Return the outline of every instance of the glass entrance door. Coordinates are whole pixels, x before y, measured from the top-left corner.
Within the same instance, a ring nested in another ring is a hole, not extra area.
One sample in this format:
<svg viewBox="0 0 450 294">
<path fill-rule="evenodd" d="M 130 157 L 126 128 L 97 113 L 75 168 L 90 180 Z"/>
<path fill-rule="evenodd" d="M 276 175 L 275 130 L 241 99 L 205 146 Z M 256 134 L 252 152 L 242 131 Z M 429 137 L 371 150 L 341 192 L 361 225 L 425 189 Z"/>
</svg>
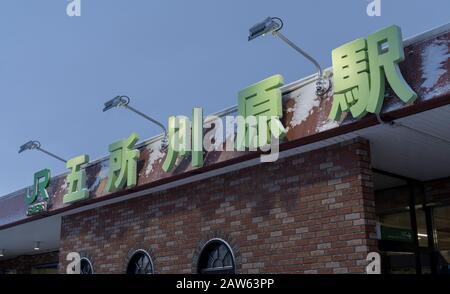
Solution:
<svg viewBox="0 0 450 294">
<path fill-rule="evenodd" d="M 425 205 L 425 201 L 423 185 L 418 182 L 383 174 L 377 174 L 375 177 L 375 199 L 377 219 L 377 223 L 378 245 L 382 255 L 382 272 L 394 274 L 414 274 L 431 273 L 435 272 L 435 267 L 433 263 L 434 250 L 433 241 L 433 233 L 429 231 L 431 227 L 429 221 L 431 214 L 430 209 Z"/>
<path fill-rule="evenodd" d="M 442 274 L 450 274 L 450 205 L 445 205 L 443 206 L 437 206 L 432 209 L 433 231 L 435 242 L 435 252 L 434 256 L 436 264 L 437 269 L 437 273 Z"/>
</svg>

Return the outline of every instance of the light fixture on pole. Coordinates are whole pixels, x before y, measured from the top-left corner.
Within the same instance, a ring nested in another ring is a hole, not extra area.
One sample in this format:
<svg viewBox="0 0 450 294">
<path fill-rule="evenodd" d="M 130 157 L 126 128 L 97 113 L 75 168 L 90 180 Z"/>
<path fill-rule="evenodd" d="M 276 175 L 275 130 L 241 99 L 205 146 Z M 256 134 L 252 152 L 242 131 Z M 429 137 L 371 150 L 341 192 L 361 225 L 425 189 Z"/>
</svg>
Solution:
<svg viewBox="0 0 450 294">
<path fill-rule="evenodd" d="M 34 250 L 37 251 L 41 250 L 40 249 L 40 246 L 41 242 L 40 241 L 36 241 L 35 244 Z"/>
<path fill-rule="evenodd" d="M 3 257 L 5 254 L 5 249 L 0 249 L 0 257 Z"/>
<path fill-rule="evenodd" d="M 248 40 L 250 41 L 260 36 L 264 36 L 268 33 L 272 33 L 272 35 L 278 37 L 287 44 L 301 54 L 306 58 L 313 63 L 317 70 L 318 78 L 316 84 L 316 93 L 318 96 L 322 96 L 327 93 L 330 88 L 330 83 L 329 79 L 324 77 L 322 69 L 320 65 L 314 58 L 292 42 L 279 31 L 283 28 L 283 22 L 280 18 L 276 17 L 267 17 L 264 21 L 253 26 L 249 31 L 249 35 Z"/>
<path fill-rule="evenodd" d="M 118 107 L 123 107 L 135 113 L 149 121 L 157 125 L 163 130 L 164 136 L 162 140 L 162 144 L 161 145 L 162 149 L 166 148 L 168 144 L 167 131 L 164 125 L 158 121 L 154 119 L 134 108 L 129 105 L 130 101 L 129 97 L 124 95 L 120 95 L 110 100 L 105 103 L 104 104 L 103 112 L 105 112 L 113 108 Z"/>
<path fill-rule="evenodd" d="M 56 159 L 65 163 L 68 161 L 56 155 L 41 148 L 41 143 L 38 141 L 29 141 L 21 146 L 20 147 L 18 154 L 19 152 L 19 154 L 27 150 L 31 150 L 35 149 L 40 151 Z"/>
</svg>

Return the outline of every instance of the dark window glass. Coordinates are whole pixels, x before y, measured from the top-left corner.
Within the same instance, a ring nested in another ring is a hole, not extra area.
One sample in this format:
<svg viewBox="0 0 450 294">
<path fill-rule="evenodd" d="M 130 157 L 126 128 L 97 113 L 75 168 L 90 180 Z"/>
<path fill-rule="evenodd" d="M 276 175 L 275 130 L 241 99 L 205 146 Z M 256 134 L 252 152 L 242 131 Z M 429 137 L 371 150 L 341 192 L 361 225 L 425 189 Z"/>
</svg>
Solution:
<svg viewBox="0 0 450 294">
<path fill-rule="evenodd" d="M 409 202 L 410 198 L 410 192 L 408 187 L 398 187 L 394 188 L 391 188 L 375 191 L 375 198 L 376 210 L 380 233 L 379 237 L 381 240 L 405 242 L 413 242 L 414 239 L 412 227 L 410 219 Z"/>
<path fill-rule="evenodd" d="M 127 269 L 127 274 L 152 274 L 153 272 L 153 267 L 151 259 L 149 255 L 149 254 L 142 250 L 138 250 L 140 251 L 135 252 L 131 258 L 128 264 Z"/>
<path fill-rule="evenodd" d="M 437 257 L 438 273 L 444 274 L 450 274 L 450 206 L 435 207 L 433 211 L 434 217 L 434 226 L 437 249 Z"/>
<path fill-rule="evenodd" d="M 230 248 L 225 242 L 218 240 L 213 240 L 208 243 L 203 249 L 200 255 L 198 267 L 198 272 L 204 274 L 235 274 L 235 267 L 234 258 L 232 252 Z"/>
<path fill-rule="evenodd" d="M 81 258 L 80 263 L 80 274 L 93 274 L 93 269 L 92 264 L 89 259 L 85 258 Z"/>
<path fill-rule="evenodd" d="M 384 251 L 383 255 L 381 260 L 384 265 L 383 273 L 392 274 L 416 274 L 416 262 L 414 253 L 410 252 L 400 252 Z"/>
<path fill-rule="evenodd" d="M 57 274 L 58 272 L 58 264 L 44 264 L 40 265 L 37 265 L 32 267 L 31 272 L 31 274 Z"/>
</svg>

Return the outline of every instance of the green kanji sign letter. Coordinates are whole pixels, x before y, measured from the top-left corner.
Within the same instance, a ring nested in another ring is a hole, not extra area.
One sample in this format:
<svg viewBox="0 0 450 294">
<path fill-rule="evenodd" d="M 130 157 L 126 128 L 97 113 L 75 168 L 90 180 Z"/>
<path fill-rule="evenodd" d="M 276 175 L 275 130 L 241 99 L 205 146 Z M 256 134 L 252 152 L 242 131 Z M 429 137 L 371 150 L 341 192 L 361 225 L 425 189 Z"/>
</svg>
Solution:
<svg viewBox="0 0 450 294">
<path fill-rule="evenodd" d="M 133 149 L 136 143 L 139 139 L 138 134 L 132 133 L 127 139 L 115 142 L 109 146 L 110 157 L 109 164 L 109 171 L 108 180 L 106 188 L 106 192 L 113 192 L 122 188 L 126 185 L 128 187 L 134 187 L 137 183 L 137 161 L 139 157 L 139 150 Z"/>
<path fill-rule="evenodd" d="M 170 116 L 168 124 L 168 136 L 169 142 L 167 154 L 164 162 L 162 168 L 166 172 L 171 171 L 175 165 L 177 157 L 185 155 L 189 152 L 191 153 L 191 165 L 195 168 L 203 167 L 203 112 L 202 108 L 194 108 L 192 114 L 192 124 L 188 117 L 180 116 Z"/>
<path fill-rule="evenodd" d="M 68 194 L 64 195 L 63 202 L 64 204 L 68 203 L 72 203 L 78 201 L 86 199 L 89 197 L 89 192 L 86 187 L 86 172 L 84 168 L 82 170 L 81 166 L 89 162 L 89 155 L 82 155 L 72 159 L 67 162 L 66 167 L 72 171 L 67 175 L 66 180 L 68 184 Z"/>
<path fill-rule="evenodd" d="M 192 128 L 191 126 L 192 134 L 192 143 L 191 160 L 191 164 L 193 168 L 198 168 L 203 166 L 203 112 L 202 108 L 194 108 L 192 114 Z"/>
<path fill-rule="evenodd" d="M 283 77 L 280 75 L 275 75 L 238 92 L 238 115 L 245 119 L 245 122 L 238 124 L 238 134 L 244 134 L 244 140 L 238 140 L 236 149 L 241 151 L 248 147 L 256 148 L 270 143 L 271 135 L 278 137 L 283 136 L 286 132 L 281 123 L 271 124 L 270 120 L 279 120 L 282 116 L 282 96 L 280 88 L 283 84 Z M 272 126 L 281 126 L 282 129 L 276 130 L 272 130 Z M 266 138 L 263 140 L 259 139 L 255 139 L 256 135 L 260 138 Z M 262 121 L 260 118 L 266 118 Z"/>
<path fill-rule="evenodd" d="M 411 89 L 404 79 L 399 68 L 399 63 L 404 60 L 404 54 L 401 30 L 398 26 L 391 26 L 369 36 L 367 40 L 363 39 L 358 39 L 333 50 L 332 54 L 334 81 L 335 88 L 333 104 L 329 117 L 334 120 L 339 120 L 342 112 L 350 111 L 354 118 L 359 118 L 363 116 L 368 112 L 379 114 L 383 103 L 385 92 L 385 77 L 388 82 L 395 93 L 403 102 L 408 103 L 412 102 L 417 98 L 417 94 Z"/>
</svg>

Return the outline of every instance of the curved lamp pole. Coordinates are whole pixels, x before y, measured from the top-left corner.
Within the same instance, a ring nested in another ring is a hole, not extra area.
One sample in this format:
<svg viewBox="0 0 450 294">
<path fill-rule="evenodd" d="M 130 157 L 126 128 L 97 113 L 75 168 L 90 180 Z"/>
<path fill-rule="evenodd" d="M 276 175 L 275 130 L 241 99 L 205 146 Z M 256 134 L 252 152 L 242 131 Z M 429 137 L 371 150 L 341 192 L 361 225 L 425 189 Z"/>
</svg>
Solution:
<svg viewBox="0 0 450 294">
<path fill-rule="evenodd" d="M 46 150 L 41 147 L 41 143 L 39 141 L 35 141 L 31 140 L 33 141 L 29 141 L 21 146 L 20 147 L 18 152 L 19 154 L 27 150 L 31 150 L 35 149 L 44 153 L 56 159 L 65 163 L 68 161 Z"/>
<path fill-rule="evenodd" d="M 105 112 L 113 108 L 119 107 L 123 107 L 135 113 L 149 121 L 157 125 L 163 130 L 164 136 L 161 146 L 163 150 L 167 147 L 168 143 L 167 135 L 167 131 L 164 125 L 158 121 L 143 113 L 129 105 L 130 101 L 129 97 L 124 95 L 120 95 L 110 100 L 105 103 L 104 104 L 103 112 Z"/>
<path fill-rule="evenodd" d="M 331 84 L 328 78 L 323 77 L 323 71 L 319 63 L 310 55 L 283 35 L 280 31 L 283 27 L 283 22 L 280 18 L 276 17 L 268 17 L 263 21 L 253 26 L 249 31 L 249 35 L 248 40 L 250 41 L 260 36 L 264 36 L 268 33 L 272 33 L 272 35 L 278 37 L 299 53 L 303 55 L 307 59 L 316 67 L 318 78 L 316 82 L 316 93 L 318 96 L 322 96 L 326 94 L 330 88 Z"/>
</svg>

